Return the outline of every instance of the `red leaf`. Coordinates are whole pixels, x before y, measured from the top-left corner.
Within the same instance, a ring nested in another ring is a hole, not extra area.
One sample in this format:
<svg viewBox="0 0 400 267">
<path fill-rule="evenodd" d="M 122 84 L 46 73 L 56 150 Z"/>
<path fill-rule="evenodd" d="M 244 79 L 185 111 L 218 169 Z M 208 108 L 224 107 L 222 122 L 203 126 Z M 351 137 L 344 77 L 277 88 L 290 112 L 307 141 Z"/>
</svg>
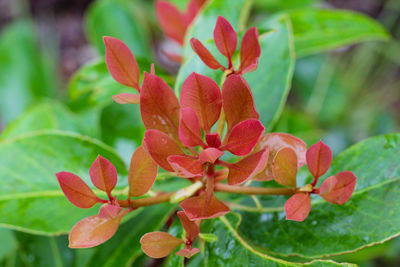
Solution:
<svg viewBox="0 0 400 267">
<path fill-rule="evenodd" d="M 250 155 L 236 163 L 231 165 L 229 168 L 229 173 L 227 178 L 228 184 L 233 185 L 239 184 L 244 182 L 254 177 L 258 173 L 264 169 L 266 165 L 268 160 L 268 155 L 269 153 L 268 148 L 263 150 L 256 153 Z"/>
<path fill-rule="evenodd" d="M 218 133 L 209 133 L 207 134 L 206 134 L 205 138 L 208 145 L 208 146 L 216 148 L 219 148 L 221 145 L 221 141 L 220 137 Z"/>
<path fill-rule="evenodd" d="M 177 214 L 181 222 L 181 223 L 184 228 L 186 233 L 186 237 L 189 241 L 193 241 L 199 235 L 200 231 L 199 226 L 197 223 L 190 220 L 189 219 L 183 211 L 178 211 Z"/>
<path fill-rule="evenodd" d="M 124 209 L 118 206 L 107 204 L 106 204 L 101 207 L 101 208 L 98 215 L 100 218 L 111 219 L 115 218 L 119 215 L 118 214 Z"/>
<path fill-rule="evenodd" d="M 212 69 L 224 69 L 224 68 L 215 58 L 203 44 L 198 40 L 192 37 L 190 41 L 191 45 L 191 46 L 194 51 L 207 66 Z"/>
<path fill-rule="evenodd" d="M 206 0 L 191 0 L 188 4 L 184 15 L 186 26 L 188 27 L 195 17 Z"/>
<path fill-rule="evenodd" d="M 239 75 L 229 75 L 226 79 L 223 85 L 222 91 L 223 107 L 225 113 L 228 129 L 230 129 L 238 123 L 247 119 L 259 119 L 259 115 L 255 107 L 253 96 L 249 87 L 246 81 Z"/>
<path fill-rule="evenodd" d="M 200 252 L 201 251 L 197 248 L 189 248 L 185 247 L 184 249 L 180 250 L 177 252 L 176 251 L 176 255 L 185 257 L 189 259 L 190 258 L 194 255 Z"/>
<path fill-rule="evenodd" d="M 356 183 L 357 179 L 355 175 L 350 171 L 344 171 L 337 174 L 326 179 L 322 184 L 320 188 L 320 196 L 324 198 L 327 201 L 334 204 L 342 205 L 346 203 L 350 198 L 355 188 Z"/>
<path fill-rule="evenodd" d="M 206 162 L 214 164 L 216 160 L 224 154 L 224 152 L 216 148 L 210 147 L 212 148 L 207 148 L 202 151 L 199 158 L 203 163 L 207 163 Z"/>
<path fill-rule="evenodd" d="M 287 220 L 300 221 L 304 221 L 305 219 L 308 215 L 311 209 L 311 204 L 310 195 L 307 193 L 296 193 L 287 200 L 285 204 L 285 208 L 286 218 Z"/>
<path fill-rule="evenodd" d="M 117 102 L 119 104 L 138 104 L 140 101 L 140 95 L 128 93 L 120 93 L 122 94 L 114 95 L 112 97 L 116 103 Z"/>
<path fill-rule="evenodd" d="M 289 147 L 296 152 L 297 160 L 297 167 L 298 169 L 303 166 L 306 162 L 305 156 L 307 148 L 306 144 L 300 139 L 291 135 L 284 133 L 270 133 L 263 136 L 259 141 L 254 150 L 254 151 L 258 151 L 268 147 L 270 148 L 270 153 L 268 163 L 266 169 L 255 178 L 262 180 L 269 180 L 274 178 L 272 171 L 272 162 L 275 157 L 277 152 L 281 149 L 285 147 Z"/>
<path fill-rule="evenodd" d="M 180 205 L 189 219 L 191 220 L 208 219 L 218 217 L 224 215 L 230 211 L 229 207 L 225 205 L 222 201 L 218 200 L 215 196 L 212 196 L 208 204 L 205 193 L 204 195 L 193 197 L 182 201 Z"/>
<path fill-rule="evenodd" d="M 285 186 L 296 187 L 297 163 L 297 156 L 295 151 L 289 147 L 284 147 L 278 151 L 273 161 L 273 172 L 275 180 L 280 184 Z"/>
<path fill-rule="evenodd" d="M 141 247 L 144 253 L 150 257 L 155 258 L 160 258 L 165 257 L 172 253 L 175 248 L 184 243 L 182 240 L 175 237 L 167 233 L 163 232 L 155 231 L 157 232 L 151 232 L 144 235 L 140 238 Z"/>
<path fill-rule="evenodd" d="M 89 172 L 92 182 L 97 188 L 110 194 L 112 190 L 113 190 L 117 183 L 117 171 L 113 164 L 108 160 L 104 158 L 99 155 L 93 163 L 89 171 Z"/>
<path fill-rule="evenodd" d="M 261 50 L 258 38 L 258 32 L 257 28 L 253 27 L 248 30 L 243 37 L 241 44 L 240 53 L 240 61 L 241 63 L 239 72 L 242 74 L 253 71 L 257 69 L 258 62 L 261 52 Z"/>
<path fill-rule="evenodd" d="M 104 36 L 103 38 L 106 48 L 106 53 L 105 58 L 108 70 L 113 78 L 118 82 L 126 86 L 135 88 L 139 91 L 140 88 L 139 83 L 140 73 L 138 65 L 134 56 L 129 48 L 121 41 L 117 39 L 112 37 Z"/>
<path fill-rule="evenodd" d="M 128 180 L 129 186 L 129 196 L 133 196 L 137 197 L 146 194 L 151 188 L 155 181 L 157 174 L 158 166 L 153 160 L 143 146 L 139 146 L 133 154 L 131 160 L 130 164 Z"/>
<path fill-rule="evenodd" d="M 221 53 L 222 54 L 228 58 L 229 62 L 231 62 L 231 58 L 235 52 L 237 45 L 237 34 L 231 25 L 226 19 L 221 16 L 218 16 L 216 24 L 214 31 L 214 39 L 216 46 Z"/>
<path fill-rule="evenodd" d="M 174 169 L 170 165 L 167 160 L 168 157 L 172 155 L 184 155 L 184 153 L 175 141 L 163 132 L 156 130 L 147 130 L 144 136 L 143 143 L 147 151 L 155 162 L 164 169 L 173 173 Z"/>
<path fill-rule="evenodd" d="M 179 115 L 180 105 L 172 89 L 160 78 L 152 74 L 145 73 L 141 91 L 140 94 L 140 108 L 142 119 L 146 129 L 157 129 L 167 134 L 176 140 L 178 140 Z"/>
<path fill-rule="evenodd" d="M 308 149 L 306 153 L 306 157 L 308 168 L 311 174 L 316 178 L 318 178 L 327 172 L 331 164 L 332 158 L 332 153 L 330 148 L 321 141 L 319 141 L 319 142 L 313 145 Z"/>
<path fill-rule="evenodd" d="M 63 192 L 69 201 L 76 206 L 80 208 L 90 208 L 96 204 L 98 199 L 94 193 L 89 187 L 81 178 L 74 174 L 69 172 L 60 172 L 56 174 L 56 176 L 58 181 Z"/>
<path fill-rule="evenodd" d="M 187 107 L 181 109 L 181 113 L 179 127 L 179 137 L 181 141 L 185 146 L 190 147 L 198 146 L 199 145 L 204 144 L 202 138 L 202 134 L 199 122 L 199 120 L 195 112 L 192 108 Z"/>
<path fill-rule="evenodd" d="M 186 26 L 185 19 L 182 13 L 173 5 L 166 1 L 158 0 L 155 5 L 156 15 L 161 27 L 166 35 L 177 42 L 181 45 L 183 45 L 186 30 Z"/>
<path fill-rule="evenodd" d="M 210 78 L 206 76 L 195 73 L 193 73 L 183 82 L 182 89 L 180 95 L 180 100 L 182 107 L 189 107 L 193 109 L 196 113 L 201 126 L 207 133 L 218 119 L 220 115 L 222 104 L 222 99 L 220 90 L 217 84 Z"/>
<path fill-rule="evenodd" d="M 234 154 L 238 156 L 242 156 L 246 155 L 251 152 L 256 144 L 263 134 L 265 129 L 259 121 L 255 119 L 250 119 L 243 121 L 236 125 L 232 129 L 227 137 L 227 142 L 225 146 L 221 147 L 221 150 L 227 150 Z"/>
<path fill-rule="evenodd" d="M 74 225 L 72 229 L 69 234 L 69 248 L 87 248 L 96 246 L 103 243 L 108 240 L 114 235 L 117 230 L 119 226 L 120 222 L 124 215 L 128 213 L 128 210 L 122 211 L 115 215 L 115 209 L 110 209 L 107 206 L 108 211 L 101 211 L 99 216 L 92 216 L 85 218 Z M 103 205 L 102 209 L 105 207 Z"/>
<path fill-rule="evenodd" d="M 204 168 L 201 162 L 195 158 L 185 155 L 173 155 L 168 157 L 168 162 L 172 168 L 176 171 L 179 176 L 187 178 L 191 178 L 201 176 L 205 175 L 204 174 Z"/>
</svg>

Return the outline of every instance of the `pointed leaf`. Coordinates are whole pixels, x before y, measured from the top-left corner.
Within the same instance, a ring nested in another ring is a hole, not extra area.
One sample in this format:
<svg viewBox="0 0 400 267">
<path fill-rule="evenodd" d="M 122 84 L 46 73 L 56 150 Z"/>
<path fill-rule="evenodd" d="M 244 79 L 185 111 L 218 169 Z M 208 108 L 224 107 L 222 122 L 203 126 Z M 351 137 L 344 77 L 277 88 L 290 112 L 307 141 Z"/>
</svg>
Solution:
<svg viewBox="0 0 400 267">
<path fill-rule="evenodd" d="M 221 145 L 221 141 L 220 137 L 218 133 L 208 133 L 210 134 L 206 134 L 205 138 L 208 145 L 208 146 L 216 148 L 219 148 Z"/>
<path fill-rule="evenodd" d="M 224 152 L 216 148 L 210 147 L 211 148 L 207 148 L 202 151 L 199 157 L 200 160 L 204 163 L 206 162 L 214 164 L 216 160 L 224 154 Z"/>
<path fill-rule="evenodd" d="M 125 210 L 112 217 L 105 216 L 103 212 L 101 217 L 99 215 L 87 217 L 75 224 L 71 231 L 69 235 L 69 248 L 88 248 L 96 246 L 105 242 L 111 238 L 114 235 L 118 228 L 121 220 L 128 210 Z"/>
<path fill-rule="evenodd" d="M 108 70 L 113 78 L 118 82 L 126 86 L 136 88 L 138 91 L 140 87 L 139 85 L 140 71 L 136 60 L 134 56 L 128 46 L 121 41 L 117 39 L 112 37 L 104 36 L 103 38 L 106 48 L 106 53 L 105 58 Z"/>
<path fill-rule="evenodd" d="M 237 45 L 237 35 L 231 24 L 223 17 L 222 16 L 218 16 L 216 24 L 214 31 L 214 40 L 216 45 L 218 49 L 221 53 L 222 54 L 227 57 L 229 61 L 231 61 L 232 55 L 235 53 Z"/>
<path fill-rule="evenodd" d="M 181 222 L 181 223 L 185 230 L 186 234 L 186 238 L 190 241 L 194 241 L 195 237 L 196 239 L 200 232 L 199 226 L 197 223 L 190 220 L 189 219 L 183 211 L 178 211 L 177 214 Z"/>
<path fill-rule="evenodd" d="M 190 198 L 183 201 L 180 205 L 183 210 L 187 216 L 190 220 L 209 219 L 221 216 L 229 212 L 230 211 L 229 207 L 225 205 L 222 201 L 218 200 L 214 195 L 207 204 L 206 194 L 199 196 Z"/>
<path fill-rule="evenodd" d="M 240 70 L 241 74 L 253 71 L 257 69 L 258 61 L 261 54 L 261 50 L 258 38 L 258 32 L 257 28 L 253 27 L 248 30 L 243 37 L 241 44 L 240 51 Z"/>
<path fill-rule="evenodd" d="M 114 95 L 112 97 L 116 103 L 117 102 L 119 104 L 138 104 L 140 101 L 140 95 L 136 94 L 126 93 L 120 93 L 122 94 Z"/>
<path fill-rule="evenodd" d="M 297 163 L 297 156 L 295 151 L 289 147 L 284 147 L 278 151 L 273 161 L 273 169 L 272 169 L 274 176 L 275 180 L 280 184 L 285 186 L 296 187 Z"/>
<path fill-rule="evenodd" d="M 200 252 L 200 249 L 196 248 L 189 248 L 185 247 L 184 249 L 180 250 L 177 252 L 176 251 L 176 255 L 181 256 L 182 256 L 189 259 L 194 255 Z"/>
<path fill-rule="evenodd" d="M 311 209 L 311 204 L 310 195 L 307 193 L 296 193 L 287 200 L 285 204 L 285 208 L 286 218 L 287 220 L 300 221 L 304 221 L 305 219 L 308 215 Z"/>
<path fill-rule="evenodd" d="M 151 74 L 145 73 L 141 91 L 140 94 L 140 108 L 142 119 L 146 129 L 157 129 L 167 134 L 176 140 L 178 140 L 179 113 L 180 107 L 179 103 L 172 89 L 160 78 Z"/>
<path fill-rule="evenodd" d="M 137 197 L 146 194 L 151 188 L 155 181 L 157 174 L 158 166 L 153 160 L 143 146 L 139 146 L 135 151 L 132 156 L 130 164 L 128 180 L 129 186 L 129 196 L 133 196 Z"/>
<path fill-rule="evenodd" d="M 195 38 L 191 38 L 190 43 L 193 50 L 200 58 L 204 63 L 206 65 L 210 68 L 215 70 L 218 69 L 224 69 L 224 68 L 209 51 L 200 41 Z"/>
<path fill-rule="evenodd" d="M 185 20 L 182 13 L 173 5 L 170 2 L 158 0 L 155 5 L 156 15 L 161 27 L 166 35 L 173 40 L 177 42 L 181 45 L 183 45 L 186 29 L 186 25 Z"/>
<path fill-rule="evenodd" d="M 268 159 L 269 150 L 268 148 L 263 150 L 256 153 L 250 155 L 236 163 L 231 165 L 229 168 L 229 172 L 227 180 L 228 180 L 228 184 L 233 185 L 239 184 L 244 182 L 252 178 L 257 174 L 264 169 L 267 163 Z"/>
<path fill-rule="evenodd" d="M 236 155 L 241 156 L 246 155 L 251 152 L 256 144 L 263 134 L 265 129 L 259 121 L 255 119 L 250 119 L 243 121 L 233 127 L 231 131 L 227 137 L 227 144 L 220 149 L 223 150 L 227 150 Z"/>
<path fill-rule="evenodd" d="M 188 107 L 181 109 L 180 121 L 179 126 L 179 137 L 181 141 L 185 146 L 192 147 L 197 146 L 203 144 L 201 128 L 200 127 L 199 120 L 195 112 L 192 108 Z"/>
<path fill-rule="evenodd" d="M 168 157 L 172 155 L 184 155 L 184 153 L 175 141 L 163 132 L 156 130 L 146 130 L 143 141 L 145 147 L 147 151 L 152 158 L 159 166 L 168 171 L 173 172 L 174 170 L 170 165 L 167 160 Z"/>
<path fill-rule="evenodd" d="M 321 176 L 326 173 L 330 166 L 332 161 L 332 153 L 330 148 L 321 141 L 319 141 L 319 142 L 313 145 L 307 150 L 306 155 L 307 165 L 310 172 L 315 178 L 319 178 Z"/>
<path fill-rule="evenodd" d="M 174 249 L 183 243 L 183 241 L 167 233 L 163 232 L 155 231 L 157 232 L 146 233 L 140 240 L 141 246 L 144 253 L 150 257 L 155 258 L 160 258 L 165 257 L 172 253 Z"/>
<path fill-rule="evenodd" d="M 58 172 L 56 176 L 62 190 L 65 195 L 71 203 L 80 208 L 89 208 L 93 206 L 97 203 L 97 197 L 94 193 L 89 187 L 81 178 L 74 174 L 69 172 Z"/>
<path fill-rule="evenodd" d="M 117 183 L 117 171 L 114 165 L 108 160 L 104 158 L 99 155 L 93 163 L 89 171 L 90 176 L 93 183 L 97 188 L 108 193 L 108 194 L 113 190 Z"/>
<path fill-rule="evenodd" d="M 207 132 L 208 132 L 218 119 L 220 115 L 222 104 L 222 99 L 220 90 L 217 84 L 210 78 L 206 76 L 195 73 L 192 73 L 185 81 L 182 86 L 182 89 L 180 95 L 180 99 L 182 107 L 189 107 L 193 109 L 196 113 L 199 119 L 201 127 Z"/>
<path fill-rule="evenodd" d="M 180 177 L 191 178 L 201 176 L 205 175 L 204 174 L 204 168 L 202 164 L 198 159 L 185 155 L 172 155 L 167 158 L 168 162 L 170 165 Z"/>
<path fill-rule="evenodd" d="M 254 150 L 254 151 L 258 151 L 267 147 L 271 148 L 270 149 L 270 153 L 268 163 L 265 170 L 257 176 L 257 180 L 270 180 L 274 178 L 272 170 L 272 164 L 277 152 L 281 149 L 285 147 L 289 147 L 296 152 L 297 160 L 297 167 L 298 169 L 303 166 L 306 162 L 306 153 L 307 147 L 305 143 L 300 139 L 294 136 L 284 133 L 268 133 L 263 136 L 259 141 Z"/>
<path fill-rule="evenodd" d="M 355 188 L 357 179 L 353 172 L 349 171 L 344 171 L 328 178 L 321 184 L 320 191 L 319 195 L 327 201 L 334 204 L 342 205 L 346 203 L 350 198 Z"/>
<path fill-rule="evenodd" d="M 259 115 L 255 107 L 252 93 L 246 81 L 239 75 L 229 75 L 226 79 L 223 85 L 222 91 L 223 107 L 225 113 L 226 119 L 228 125 L 228 129 L 230 129 L 240 122 L 250 118 L 258 119 Z"/>
<path fill-rule="evenodd" d="M 184 15 L 186 26 L 189 26 L 199 11 L 206 1 L 207 0 L 190 0 L 190 2 L 188 4 Z"/>
</svg>

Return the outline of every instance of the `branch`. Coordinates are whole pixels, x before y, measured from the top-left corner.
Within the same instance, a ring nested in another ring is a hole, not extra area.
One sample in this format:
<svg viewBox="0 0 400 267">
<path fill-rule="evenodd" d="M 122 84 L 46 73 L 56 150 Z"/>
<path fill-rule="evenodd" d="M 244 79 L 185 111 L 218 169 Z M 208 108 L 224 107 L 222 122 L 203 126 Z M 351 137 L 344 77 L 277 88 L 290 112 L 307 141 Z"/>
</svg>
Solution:
<svg viewBox="0 0 400 267">
<path fill-rule="evenodd" d="M 295 193 L 297 189 L 293 188 L 267 188 L 257 187 L 237 186 L 219 183 L 216 183 L 214 189 L 218 192 L 224 192 L 240 194 L 257 195 L 291 195 Z"/>
</svg>

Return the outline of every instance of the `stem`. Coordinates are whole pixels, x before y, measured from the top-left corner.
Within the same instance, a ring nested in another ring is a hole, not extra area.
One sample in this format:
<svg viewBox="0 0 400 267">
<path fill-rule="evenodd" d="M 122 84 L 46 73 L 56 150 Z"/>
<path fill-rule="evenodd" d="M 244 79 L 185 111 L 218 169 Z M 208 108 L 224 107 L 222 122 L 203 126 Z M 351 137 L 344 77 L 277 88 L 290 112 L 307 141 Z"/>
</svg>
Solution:
<svg viewBox="0 0 400 267">
<path fill-rule="evenodd" d="M 259 195 L 291 195 L 295 193 L 296 192 L 296 188 L 270 188 L 254 187 L 238 186 L 234 186 L 220 183 L 216 183 L 214 187 L 215 191 L 232 193 L 240 194 Z"/>
<path fill-rule="evenodd" d="M 165 193 L 158 195 L 154 197 L 142 198 L 143 199 L 125 200 L 119 200 L 118 203 L 121 207 L 127 207 L 136 208 L 140 207 L 149 206 L 165 202 L 169 202 L 170 198 L 173 196 L 174 192 L 172 193 Z"/>
</svg>

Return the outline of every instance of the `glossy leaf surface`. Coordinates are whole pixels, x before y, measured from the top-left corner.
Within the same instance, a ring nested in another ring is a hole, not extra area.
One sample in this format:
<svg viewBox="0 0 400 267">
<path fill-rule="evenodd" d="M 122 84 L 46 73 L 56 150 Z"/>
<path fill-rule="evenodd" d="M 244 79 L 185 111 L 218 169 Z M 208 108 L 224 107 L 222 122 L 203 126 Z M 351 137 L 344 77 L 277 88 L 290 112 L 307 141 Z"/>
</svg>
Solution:
<svg viewBox="0 0 400 267">
<path fill-rule="evenodd" d="M 88 170 L 98 154 L 105 156 L 115 165 L 120 175 L 120 183 L 127 184 L 124 177 L 127 173 L 125 165 L 118 155 L 109 147 L 96 140 L 76 134 L 54 131 L 43 131 L 20 136 L 14 139 L 9 139 L 0 143 L 0 166 L 1 170 L 0 205 L 2 212 L 0 222 L 3 226 L 24 231 L 49 235 L 64 233 L 68 232 L 75 223 L 84 217 L 95 214 L 97 209 L 82 210 L 72 205 L 63 194 L 54 174 L 61 171 L 68 171 L 79 175 L 87 184 L 91 185 Z M 26 163 L 22 165 L 15 158 L 22 160 Z M 25 162 L 24 157 L 30 157 Z"/>
<path fill-rule="evenodd" d="M 183 243 L 183 241 L 173 236 L 168 233 L 156 231 L 154 232 L 148 233 L 143 236 L 140 241 L 144 253 L 153 258 L 160 258 L 168 256 L 176 247 Z"/>
<path fill-rule="evenodd" d="M 289 15 L 293 25 L 293 30 L 297 57 L 300 57 L 329 50 L 343 46 L 371 40 L 387 40 L 389 36 L 386 30 L 380 24 L 368 17 L 362 14 L 343 10 L 321 9 L 297 9 L 299 10 L 290 11 Z"/>
<path fill-rule="evenodd" d="M 129 194 L 136 197 L 141 196 L 145 194 L 150 190 L 156 179 L 157 174 L 158 166 L 153 160 L 143 146 L 139 146 L 135 151 L 132 156 L 129 169 L 128 181 L 129 185 Z"/>
</svg>

